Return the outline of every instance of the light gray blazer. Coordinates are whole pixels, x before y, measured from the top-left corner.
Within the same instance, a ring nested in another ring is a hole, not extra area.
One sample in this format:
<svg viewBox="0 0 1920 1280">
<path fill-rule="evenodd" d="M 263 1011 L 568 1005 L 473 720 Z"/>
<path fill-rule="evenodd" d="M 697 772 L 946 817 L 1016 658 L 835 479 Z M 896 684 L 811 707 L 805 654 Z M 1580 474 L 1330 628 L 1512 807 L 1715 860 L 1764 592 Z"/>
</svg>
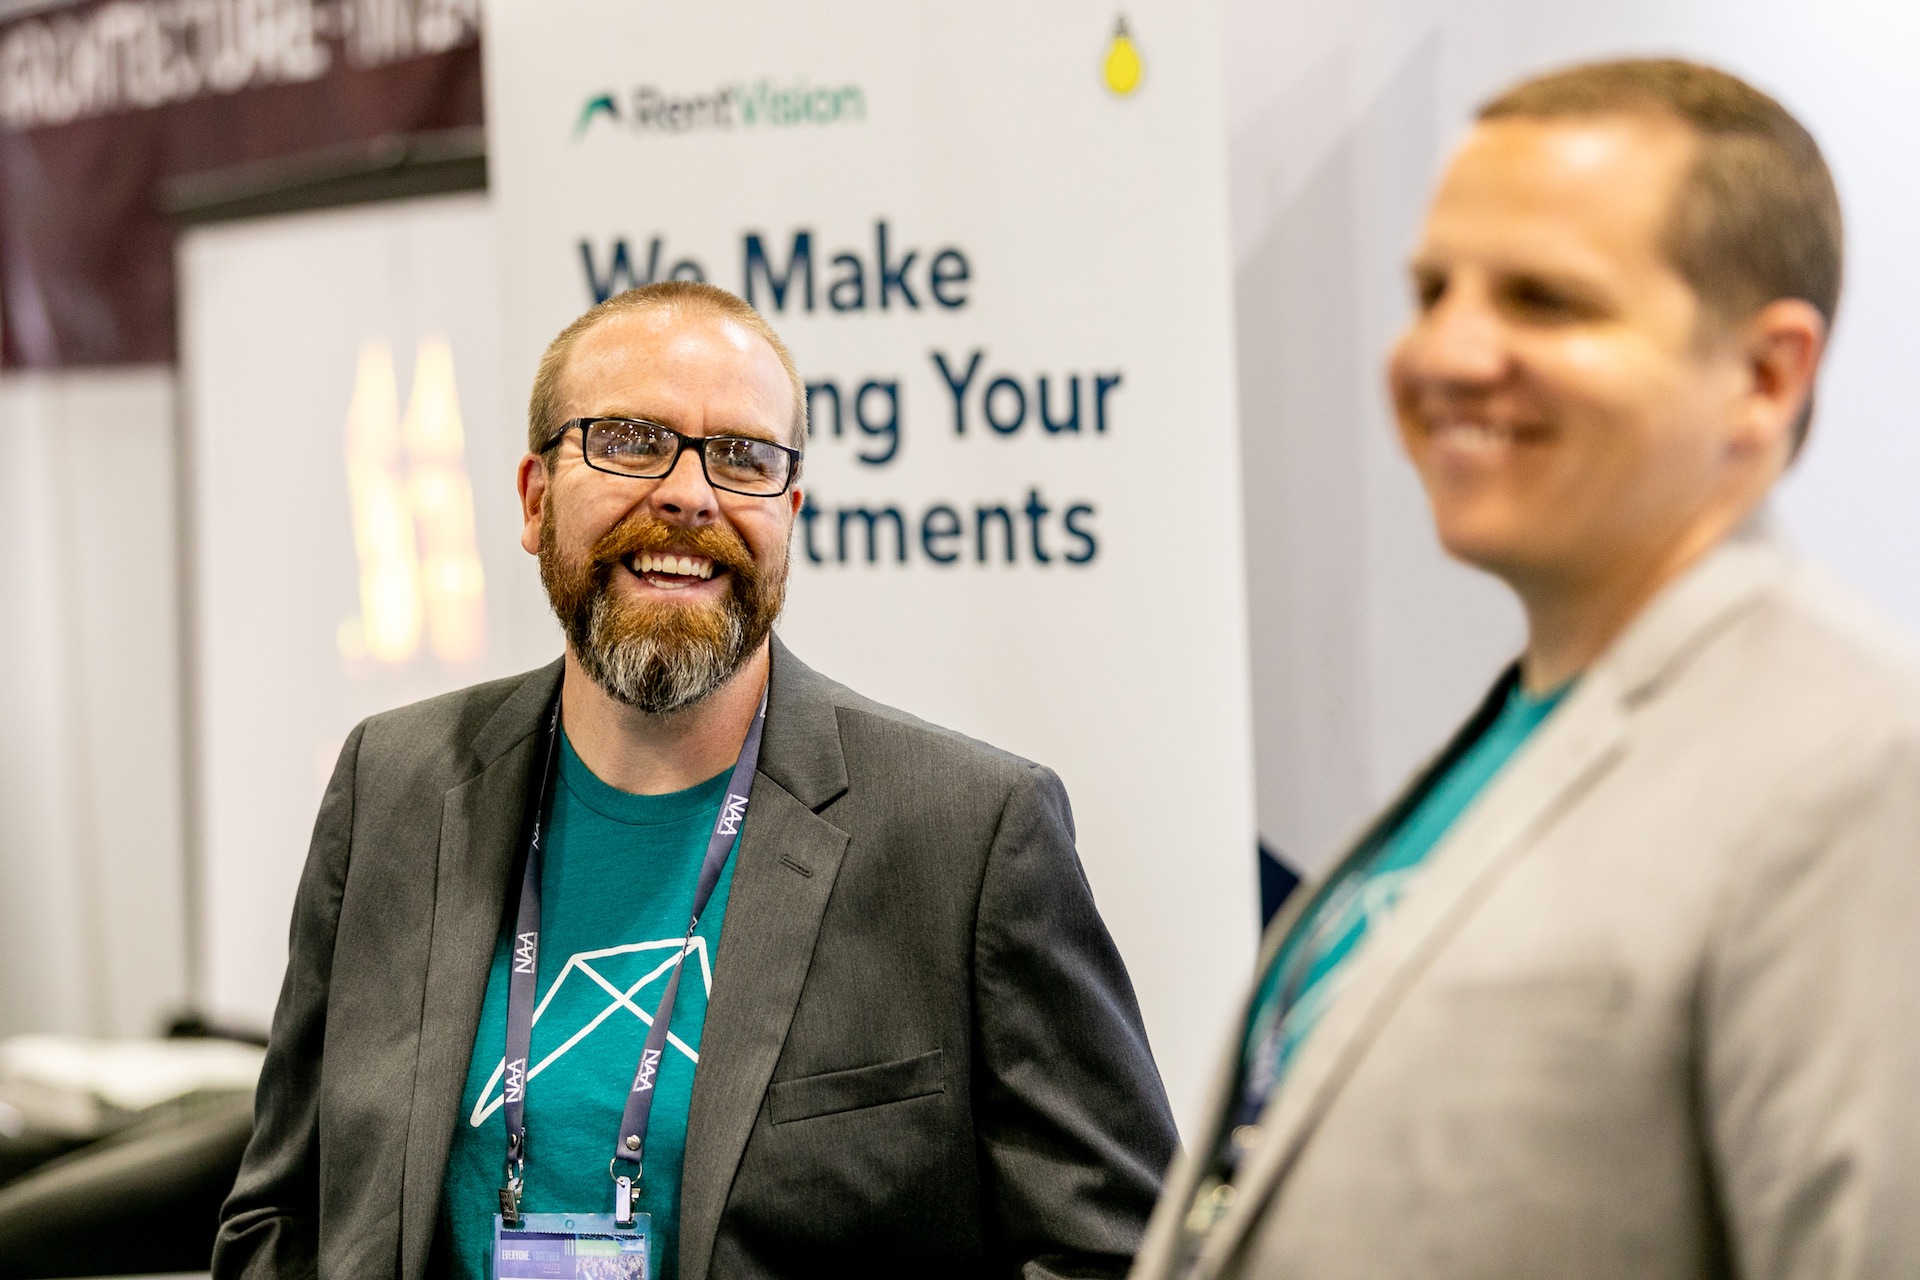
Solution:
<svg viewBox="0 0 1920 1280">
<path fill-rule="evenodd" d="M 1264 1141 L 1243 1167 L 1234 1203 L 1198 1255 L 1198 1277 L 1413 1278 L 1920 1277 L 1920 661 L 1905 640 L 1828 578 L 1755 529 L 1721 547 L 1661 595 L 1602 658 L 1443 841 L 1397 911 L 1355 956 L 1346 986 L 1261 1117 Z M 1133 1274 L 1139 1280 L 1166 1277 L 1198 1174 L 1178 1162 Z M 1208 1111 L 1217 1132 L 1233 1086 L 1230 1050 Z M 1311 894 L 1302 891 L 1268 931 L 1268 957 Z"/>
</svg>

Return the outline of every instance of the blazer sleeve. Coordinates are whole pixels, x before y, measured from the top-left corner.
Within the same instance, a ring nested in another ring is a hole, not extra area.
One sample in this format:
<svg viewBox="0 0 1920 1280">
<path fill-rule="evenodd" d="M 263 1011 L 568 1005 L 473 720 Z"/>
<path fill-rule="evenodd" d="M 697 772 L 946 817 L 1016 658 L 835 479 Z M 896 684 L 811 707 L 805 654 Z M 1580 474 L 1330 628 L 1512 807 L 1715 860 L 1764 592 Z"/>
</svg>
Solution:
<svg viewBox="0 0 1920 1280">
<path fill-rule="evenodd" d="M 1734 1273 L 1755 1280 L 1843 1280 L 1920 1275 L 1920 1046 L 1920 744 L 1904 741 L 1851 771 L 1850 785 L 1827 787 L 1816 803 L 1769 815 L 1775 853 L 1744 881 L 1729 887 L 1704 985 L 1703 1093 Z"/>
<path fill-rule="evenodd" d="M 991 1243 L 1012 1272 L 1030 1277 L 1124 1275 L 1140 1241 L 1178 1139 L 1128 975 L 1098 912 L 1077 854 L 1067 796 L 1055 774 L 1030 766 L 1015 784 L 1007 800 L 988 856 L 976 923 L 976 1127 L 982 1147 Z"/>
<path fill-rule="evenodd" d="M 318 1110 L 322 1055 L 336 930 L 350 855 L 356 769 L 365 723 L 349 734 L 323 798 L 295 902 L 290 934 L 289 960 L 272 1025 L 268 1050 L 256 1094 L 254 1129 L 233 1190 L 223 1208 L 211 1266 L 215 1280 L 317 1276 L 319 1147 Z"/>
</svg>

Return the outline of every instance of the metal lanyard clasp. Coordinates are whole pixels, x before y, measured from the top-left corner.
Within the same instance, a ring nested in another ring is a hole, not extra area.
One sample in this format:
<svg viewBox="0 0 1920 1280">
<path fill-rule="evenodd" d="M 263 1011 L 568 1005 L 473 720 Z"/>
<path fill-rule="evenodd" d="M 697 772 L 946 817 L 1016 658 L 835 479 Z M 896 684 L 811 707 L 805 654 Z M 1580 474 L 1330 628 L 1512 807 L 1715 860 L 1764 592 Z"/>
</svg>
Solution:
<svg viewBox="0 0 1920 1280">
<path fill-rule="evenodd" d="M 641 1173 L 641 1164 L 635 1160 L 631 1177 L 615 1170 L 616 1160 L 609 1160 L 609 1172 L 614 1184 L 615 1196 L 613 1221 L 616 1227 L 629 1228 L 634 1225 Z"/>
<path fill-rule="evenodd" d="M 520 1219 L 520 1204 L 524 1191 L 524 1139 L 520 1133 L 509 1134 L 508 1152 L 503 1173 L 503 1183 L 498 1192 L 502 1223 L 508 1227 L 518 1227 Z"/>
</svg>

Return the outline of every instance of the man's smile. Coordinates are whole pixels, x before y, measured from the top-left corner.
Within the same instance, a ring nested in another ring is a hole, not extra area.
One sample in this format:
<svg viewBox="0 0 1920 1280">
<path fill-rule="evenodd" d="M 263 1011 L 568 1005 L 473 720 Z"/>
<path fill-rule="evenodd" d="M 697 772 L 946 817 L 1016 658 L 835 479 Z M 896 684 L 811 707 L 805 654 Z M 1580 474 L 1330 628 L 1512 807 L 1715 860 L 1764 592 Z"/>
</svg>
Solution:
<svg viewBox="0 0 1920 1280">
<path fill-rule="evenodd" d="M 1493 414 L 1454 411 L 1430 411 L 1419 414 L 1418 425 L 1429 461 L 1436 466 L 1481 468 L 1508 461 L 1518 449 L 1546 444 L 1554 434 L 1542 426 L 1520 424 Z"/>
<path fill-rule="evenodd" d="M 629 573 L 647 585 L 660 590 L 676 592 L 699 588 L 711 582 L 717 590 L 729 571 L 706 556 L 669 552 L 639 552 L 625 558 L 622 563 Z"/>
</svg>

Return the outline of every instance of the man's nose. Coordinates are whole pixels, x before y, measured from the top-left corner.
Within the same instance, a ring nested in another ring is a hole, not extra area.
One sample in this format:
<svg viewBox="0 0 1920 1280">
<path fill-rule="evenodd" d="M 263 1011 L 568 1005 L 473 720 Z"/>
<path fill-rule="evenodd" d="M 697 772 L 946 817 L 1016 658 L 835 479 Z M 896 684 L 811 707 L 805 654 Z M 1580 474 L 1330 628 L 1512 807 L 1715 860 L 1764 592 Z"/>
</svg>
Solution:
<svg viewBox="0 0 1920 1280">
<path fill-rule="evenodd" d="M 1450 288 L 1417 322 L 1406 351 L 1409 373 L 1422 380 L 1457 386 L 1484 386 L 1501 380 L 1509 363 L 1505 329 L 1501 316 L 1484 289 L 1469 287 Z"/>
<path fill-rule="evenodd" d="M 716 519 L 718 501 L 716 493 L 708 481 L 697 449 L 686 449 L 681 452 L 669 474 L 657 481 L 647 500 L 649 505 L 664 518 L 690 524 L 700 524 Z"/>
</svg>

